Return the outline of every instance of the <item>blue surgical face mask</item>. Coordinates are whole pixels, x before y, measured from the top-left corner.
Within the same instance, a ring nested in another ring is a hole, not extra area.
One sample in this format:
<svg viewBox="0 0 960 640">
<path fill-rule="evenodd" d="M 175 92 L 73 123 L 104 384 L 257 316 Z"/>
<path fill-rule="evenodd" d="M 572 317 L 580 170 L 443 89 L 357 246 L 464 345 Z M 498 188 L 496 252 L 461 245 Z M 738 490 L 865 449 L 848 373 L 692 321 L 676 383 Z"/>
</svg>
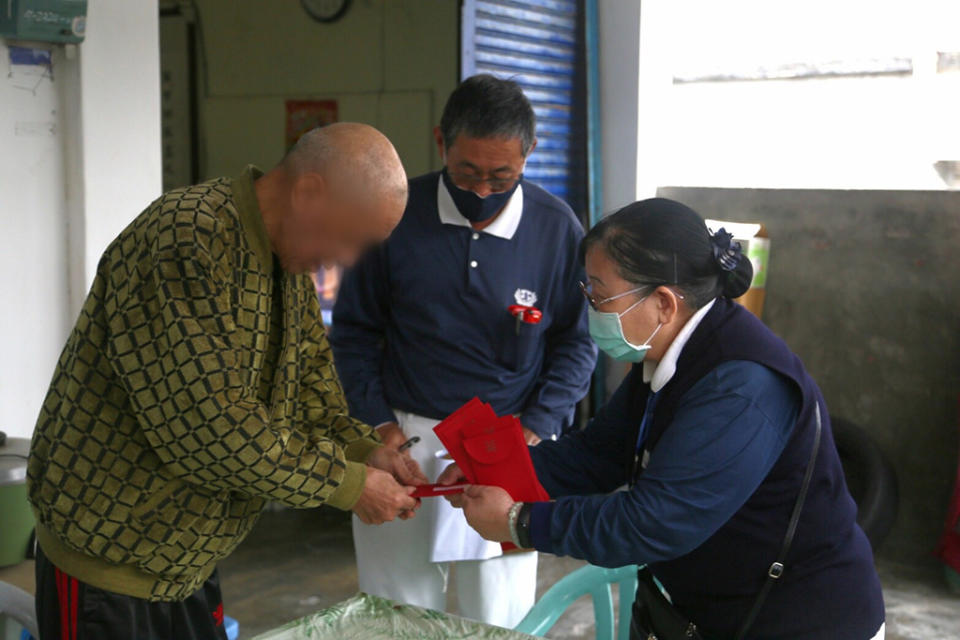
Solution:
<svg viewBox="0 0 960 640">
<path fill-rule="evenodd" d="M 642 303 L 649 296 L 645 296 L 621 313 L 596 311 L 592 306 L 588 307 L 588 318 L 590 335 L 600 349 L 616 361 L 637 363 L 642 361 L 651 347 L 650 342 L 663 326 L 661 322 L 643 345 L 634 345 L 627 340 L 623 332 L 621 318 Z"/>
<path fill-rule="evenodd" d="M 483 198 L 472 191 L 460 188 L 452 180 L 446 168 L 444 168 L 442 174 L 444 184 L 462 216 L 471 222 L 476 223 L 482 222 L 491 218 L 505 206 L 519 186 L 522 179 L 521 175 L 511 189 L 503 192 L 492 193 Z"/>
</svg>

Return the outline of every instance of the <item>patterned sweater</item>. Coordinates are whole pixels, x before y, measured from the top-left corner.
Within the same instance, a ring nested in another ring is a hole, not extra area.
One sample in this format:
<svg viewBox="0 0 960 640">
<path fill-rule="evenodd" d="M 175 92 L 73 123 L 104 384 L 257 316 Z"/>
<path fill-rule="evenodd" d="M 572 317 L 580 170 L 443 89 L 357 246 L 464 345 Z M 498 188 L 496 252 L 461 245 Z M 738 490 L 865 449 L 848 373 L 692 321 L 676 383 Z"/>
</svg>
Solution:
<svg viewBox="0 0 960 640">
<path fill-rule="evenodd" d="M 331 506 L 349 510 L 360 496 L 365 479 L 364 460 L 379 443 L 372 429 L 349 415 L 322 324 L 316 292 L 308 275 L 287 275 L 275 262 L 253 189 L 258 170 L 249 166 L 238 179 L 223 178 L 167 193 L 154 202 L 113 241 L 101 259 L 92 288 L 60 358 L 37 423 L 28 466 L 29 495 L 38 521 L 37 538 L 46 555 L 65 572 L 96 587 L 156 601 L 181 600 L 192 594 L 248 533 L 268 499 L 295 507 Z"/>
</svg>

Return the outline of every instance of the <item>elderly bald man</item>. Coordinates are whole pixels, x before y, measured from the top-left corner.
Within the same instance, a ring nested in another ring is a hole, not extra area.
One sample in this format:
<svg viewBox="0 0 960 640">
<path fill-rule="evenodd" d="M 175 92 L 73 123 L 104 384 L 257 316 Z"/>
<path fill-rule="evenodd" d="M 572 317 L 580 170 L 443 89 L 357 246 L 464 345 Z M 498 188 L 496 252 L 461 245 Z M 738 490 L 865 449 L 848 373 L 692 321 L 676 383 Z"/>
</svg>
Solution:
<svg viewBox="0 0 960 640">
<path fill-rule="evenodd" d="M 81 314 L 61 356 L 37 424 L 28 465 L 29 496 L 37 518 L 37 611 L 43 640 L 123 639 L 180 640 L 226 638 L 216 563 L 237 548 L 269 500 L 295 507 L 327 505 L 352 512 L 370 524 L 411 517 L 416 507 L 412 486 L 426 481 L 414 462 L 382 445 L 372 428 L 349 416 L 320 317 L 317 295 L 307 272 L 323 264 L 351 264 L 364 249 L 385 239 L 401 218 L 407 195 L 406 175 L 392 144 L 371 126 L 342 123 L 307 133 L 277 166 L 265 174 L 250 166 L 239 177 L 218 179 L 166 193 L 139 215 L 106 249 Z"/>
</svg>

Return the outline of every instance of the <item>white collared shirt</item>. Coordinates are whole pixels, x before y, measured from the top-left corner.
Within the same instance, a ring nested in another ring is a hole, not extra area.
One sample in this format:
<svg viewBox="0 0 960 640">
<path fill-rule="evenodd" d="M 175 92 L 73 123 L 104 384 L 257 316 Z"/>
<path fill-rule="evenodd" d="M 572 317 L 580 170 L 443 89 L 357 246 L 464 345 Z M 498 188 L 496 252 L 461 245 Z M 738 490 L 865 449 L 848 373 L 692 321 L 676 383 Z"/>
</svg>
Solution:
<svg viewBox="0 0 960 640">
<path fill-rule="evenodd" d="M 659 362 L 643 361 L 643 382 L 650 384 L 651 391 L 658 392 L 671 380 L 676 371 L 677 361 L 683 349 L 695 330 L 717 300 L 714 299 L 697 311 L 688 321 L 677 335 Z"/>
<path fill-rule="evenodd" d="M 495 220 L 481 231 L 474 233 L 485 233 L 509 240 L 513 237 L 520 223 L 523 209 L 523 188 L 521 183 L 517 188 Z M 472 228 L 471 223 L 459 211 L 441 177 L 438 181 L 437 203 L 440 221 L 444 224 L 448 224 Z"/>
</svg>

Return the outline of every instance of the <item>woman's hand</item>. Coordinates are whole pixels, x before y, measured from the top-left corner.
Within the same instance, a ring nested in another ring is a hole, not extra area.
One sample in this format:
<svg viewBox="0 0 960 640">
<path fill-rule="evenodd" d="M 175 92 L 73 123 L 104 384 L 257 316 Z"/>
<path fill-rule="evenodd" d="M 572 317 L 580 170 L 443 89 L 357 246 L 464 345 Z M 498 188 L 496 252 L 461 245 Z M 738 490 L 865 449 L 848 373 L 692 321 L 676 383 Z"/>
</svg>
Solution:
<svg viewBox="0 0 960 640">
<path fill-rule="evenodd" d="M 470 485 L 465 489 L 464 493 L 458 496 L 462 505 L 468 523 L 485 539 L 496 542 L 511 542 L 511 535 L 508 518 L 509 512 L 515 502 L 503 488 L 488 486 Z"/>
<path fill-rule="evenodd" d="M 446 467 L 437 480 L 437 484 L 445 486 L 456 484 L 464 484 L 469 482 L 457 464 L 453 463 Z M 447 501 L 456 508 L 463 508 L 463 494 L 459 493 L 444 496 Z"/>
</svg>

